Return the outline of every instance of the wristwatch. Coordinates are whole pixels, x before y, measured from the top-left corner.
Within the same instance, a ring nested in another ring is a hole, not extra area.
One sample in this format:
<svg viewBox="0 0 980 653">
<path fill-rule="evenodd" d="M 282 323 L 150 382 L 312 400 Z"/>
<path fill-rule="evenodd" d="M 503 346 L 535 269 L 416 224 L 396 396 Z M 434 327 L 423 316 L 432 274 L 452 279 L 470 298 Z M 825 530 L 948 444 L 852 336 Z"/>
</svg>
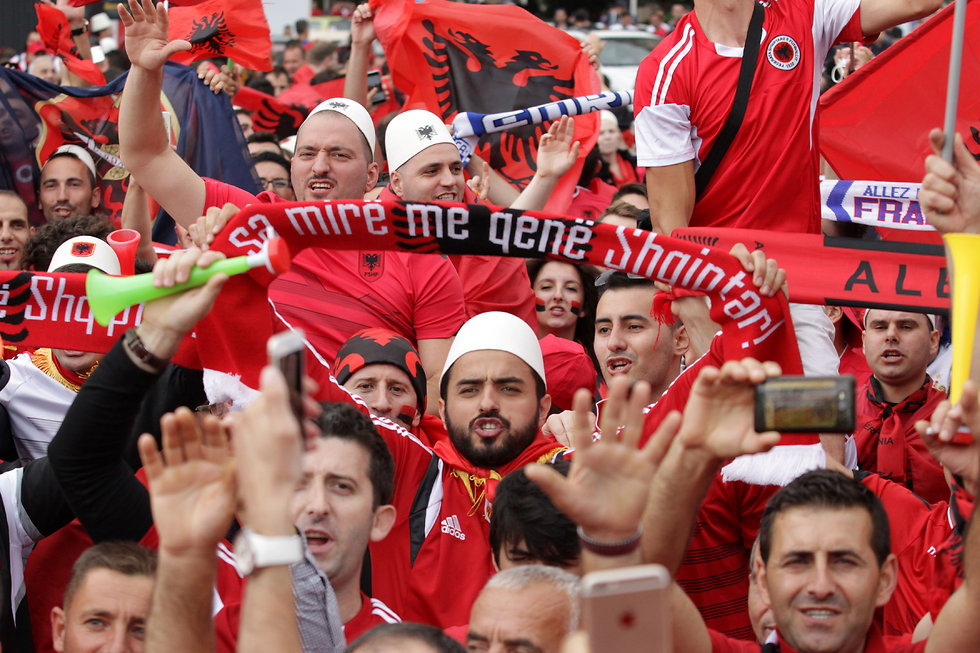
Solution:
<svg viewBox="0 0 980 653">
<path fill-rule="evenodd" d="M 303 543 L 299 534 L 287 536 L 268 536 L 260 535 L 245 526 L 235 538 L 234 549 L 236 565 L 241 574 L 246 576 L 256 569 L 272 566 L 292 564 L 303 560 Z"/>
<path fill-rule="evenodd" d="M 130 328 L 125 332 L 123 340 L 126 348 L 139 360 L 154 371 L 158 373 L 162 372 L 170 362 L 155 355 L 146 348 L 135 328 Z"/>
<path fill-rule="evenodd" d="M 70 33 L 72 37 L 80 36 L 87 33 L 89 26 L 89 22 L 86 18 L 83 23 L 79 28 L 71 29 Z"/>
</svg>

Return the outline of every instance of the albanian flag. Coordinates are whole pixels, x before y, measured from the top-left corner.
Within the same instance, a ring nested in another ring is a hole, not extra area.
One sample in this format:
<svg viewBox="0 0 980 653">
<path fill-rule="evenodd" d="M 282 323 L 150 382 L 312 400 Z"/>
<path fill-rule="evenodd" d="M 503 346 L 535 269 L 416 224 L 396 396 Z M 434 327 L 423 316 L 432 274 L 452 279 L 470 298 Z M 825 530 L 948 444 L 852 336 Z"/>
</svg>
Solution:
<svg viewBox="0 0 980 653">
<path fill-rule="evenodd" d="M 80 78 L 91 84 L 99 86 L 105 84 L 105 78 L 94 62 L 82 58 L 71 35 L 71 29 L 67 18 L 61 10 L 49 5 L 35 4 L 38 19 L 37 30 L 48 50 L 54 53 L 62 59 L 69 70 Z"/>
<path fill-rule="evenodd" d="M 922 180 L 924 158 L 933 152 L 927 139 L 929 130 L 943 125 L 954 7 L 950 4 L 908 35 L 826 93 L 821 99 L 820 130 L 820 151 L 841 179 L 869 179 L 897 182 L 909 182 Z M 969 0 L 967 7 L 957 124 L 956 128 L 975 157 L 980 157 L 980 87 L 975 81 L 980 73 L 980 7 L 975 0 Z"/>
<path fill-rule="evenodd" d="M 205 0 L 192 5 L 171 3 L 169 10 L 169 36 L 171 40 L 184 39 L 192 44 L 192 50 L 177 53 L 171 59 L 186 64 L 218 56 L 230 58 L 247 69 L 266 71 L 272 70 L 270 29 L 260 0 Z"/>
<path fill-rule="evenodd" d="M 376 31 L 385 51 L 395 86 L 409 95 L 404 108 L 425 108 L 450 123 L 458 111 L 485 113 L 508 111 L 599 92 L 598 78 L 576 39 L 547 24 L 517 6 L 460 4 L 443 0 L 370 0 Z M 512 185 L 523 189 L 534 175 L 538 139 L 550 124 L 528 126 L 482 137 L 476 152 Z M 586 156 L 594 144 L 598 130 L 598 113 L 575 117 L 575 139 L 581 141 L 578 163 L 563 177 L 548 203 L 546 212 L 565 213 Z"/>
<path fill-rule="evenodd" d="M 106 86 L 89 88 L 60 87 L 12 69 L 0 67 L 0 188 L 17 191 L 29 206 L 32 224 L 41 225 L 44 220 L 39 211 L 34 181 L 39 178 L 40 165 L 62 144 L 74 144 L 84 147 L 91 154 L 102 182 L 102 207 L 117 223 L 130 176 L 118 156 L 118 118 L 119 96 L 125 84 L 126 74 Z M 178 152 L 199 175 L 223 180 L 254 193 L 257 188 L 246 144 L 226 94 L 214 94 L 198 79 L 194 69 L 170 62 L 165 67 L 160 109 L 169 113 Z M 154 241 L 174 243 L 172 221 L 168 217 L 154 224 Z"/>
</svg>

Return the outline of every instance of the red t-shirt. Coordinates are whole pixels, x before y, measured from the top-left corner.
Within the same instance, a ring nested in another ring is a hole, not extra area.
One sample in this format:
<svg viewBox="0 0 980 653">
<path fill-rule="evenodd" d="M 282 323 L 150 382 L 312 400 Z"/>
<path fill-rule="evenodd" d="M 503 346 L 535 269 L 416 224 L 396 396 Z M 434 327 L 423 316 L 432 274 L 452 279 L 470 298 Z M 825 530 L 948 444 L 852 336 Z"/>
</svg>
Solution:
<svg viewBox="0 0 980 653">
<path fill-rule="evenodd" d="M 894 593 L 882 612 L 882 632 L 887 636 L 910 635 L 922 617 L 930 612 L 933 589 L 939 585 L 941 563 L 937 558 L 938 551 L 949 538 L 952 531 L 949 505 L 946 501 L 930 505 L 902 486 L 873 474 L 858 473 L 857 477 L 881 499 L 889 518 L 891 545 L 891 552 L 897 556 L 899 564 L 898 582 Z M 947 597 L 955 589 L 949 586 Z"/>
<path fill-rule="evenodd" d="M 348 645 L 363 633 L 378 625 L 389 623 L 401 623 L 401 618 L 383 602 L 377 599 L 369 597 L 361 592 L 362 606 L 359 612 L 343 626 L 346 640 Z"/>
<path fill-rule="evenodd" d="M 418 340 L 451 338 L 465 320 L 462 286 L 451 263 L 440 255 L 407 253 L 390 251 L 351 251 L 310 248 L 294 256 L 291 269 L 276 278 L 269 286 L 269 296 L 282 320 L 291 326 L 304 329 L 308 340 L 326 360 L 333 361 L 338 350 L 351 335 L 364 328 L 381 327 L 389 329 L 417 344 Z M 241 206 L 269 199 L 267 195 L 257 198 L 233 186 L 206 179 L 205 208 L 231 202 Z"/>
<path fill-rule="evenodd" d="M 872 383 L 870 375 L 858 384 L 856 399 L 856 426 L 854 435 L 860 469 L 877 473 L 901 483 L 930 503 L 948 500 L 950 493 L 941 465 L 929 452 L 924 442 L 915 430 L 914 425 L 917 420 L 929 418 L 940 402 L 946 399 L 946 394 L 933 388 L 931 379 L 927 379 L 923 387 L 904 401 L 896 405 L 885 404 Z"/>
<path fill-rule="evenodd" d="M 862 40 L 858 0 L 802 0 L 767 3 L 758 60 L 746 113 L 739 130 L 707 188 L 694 207 L 690 225 L 764 229 L 793 232 L 819 233 L 820 209 L 816 114 L 820 74 L 828 51 L 835 42 Z M 634 104 L 638 165 L 645 168 L 672 165 L 693 159 L 696 170 L 714 144 L 732 106 L 741 62 L 742 49 L 714 44 L 705 36 L 695 10 L 682 17 L 675 28 L 639 66 Z"/>
</svg>

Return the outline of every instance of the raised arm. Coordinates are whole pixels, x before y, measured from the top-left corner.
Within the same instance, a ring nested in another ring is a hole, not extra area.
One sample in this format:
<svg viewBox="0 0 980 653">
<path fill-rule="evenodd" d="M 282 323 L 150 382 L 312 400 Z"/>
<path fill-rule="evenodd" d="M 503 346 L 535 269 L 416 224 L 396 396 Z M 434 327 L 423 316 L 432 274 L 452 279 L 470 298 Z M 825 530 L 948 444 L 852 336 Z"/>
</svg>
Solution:
<svg viewBox="0 0 980 653">
<path fill-rule="evenodd" d="M 230 525 L 236 502 L 235 475 L 227 437 L 215 417 L 208 415 L 200 427 L 190 409 L 182 408 L 175 413 L 166 415 L 161 422 L 163 434 L 163 450 L 158 452 L 155 439 L 147 433 L 139 441 L 140 454 L 149 484 L 153 516 L 159 538 L 158 567 L 146 637 L 146 652 L 151 653 L 179 650 L 188 653 L 210 653 L 216 649 L 212 617 L 213 586 L 217 573 L 217 546 Z"/>
<path fill-rule="evenodd" d="M 543 210 L 559 179 L 571 169 L 577 158 L 580 145 L 578 141 L 573 142 L 574 132 L 574 121 L 567 116 L 563 116 L 557 121 L 553 122 L 548 132 L 541 136 L 539 143 L 536 163 L 537 167 L 534 177 L 517 199 L 509 207 L 525 210 Z"/>
<path fill-rule="evenodd" d="M 372 44 L 376 36 L 373 24 L 373 18 L 369 5 L 366 3 L 358 5 L 351 17 L 351 46 L 344 86 L 344 97 L 356 101 L 366 107 L 370 106 L 367 96 L 367 75 L 370 63 Z"/>
<path fill-rule="evenodd" d="M 862 32 L 866 35 L 873 35 L 890 28 L 907 22 L 926 17 L 941 8 L 943 4 L 941 0 L 860 0 L 860 15 Z"/>
<path fill-rule="evenodd" d="M 980 620 L 975 619 L 976 606 L 980 604 L 980 527 L 977 522 L 977 510 L 974 509 L 966 534 L 961 556 L 964 576 L 963 583 L 949 599 L 937 617 L 930 633 L 926 647 L 927 653 L 934 653 L 974 649 L 980 638 Z M 961 422 L 969 426 L 975 438 L 980 434 L 980 402 L 977 395 L 977 385 L 969 381 L 965 384 L 962 401 L 949 412 L 956 411 L 954 422 Z M 972 480 L 964 479 L 966 486 L 976 493 L 976 479 L 980 471 L 978 452 L 980 441 L 975 440 L 972 445 L 940 444 L 941 448 L 953 450 L 944 453 L 954 455 L 954 460 L 950 461 L 955 474 L 957 462 L 972 467 Z M 939 415 L 933 419 L 934 430 L 942 434 L 943 418 Z M 937 447 L 936 442 L 932 440 L 930 449 Z M 965 476 L 966 469 L 961 467 L 960 471 Z"/>
<path fill-rule="evenodd" d="M 165 131 L 160 106 L 164 64 L 173 53 L 190 49 L 190 43 L 183 40 L 168 41 L 168 16 L 162 2 L 154 6 L 153 0 L 131 0 L 129 12 L 122 4 L 117 8 L 126 32 L 126 50 L 132 64 L 121 101 L 119 116 L 120 155 L 126 167 L 145 190 L 161 204 L 177 223 L 186 228 L 204 212 L 205 183 L 170 146 Z"/>
</svg>

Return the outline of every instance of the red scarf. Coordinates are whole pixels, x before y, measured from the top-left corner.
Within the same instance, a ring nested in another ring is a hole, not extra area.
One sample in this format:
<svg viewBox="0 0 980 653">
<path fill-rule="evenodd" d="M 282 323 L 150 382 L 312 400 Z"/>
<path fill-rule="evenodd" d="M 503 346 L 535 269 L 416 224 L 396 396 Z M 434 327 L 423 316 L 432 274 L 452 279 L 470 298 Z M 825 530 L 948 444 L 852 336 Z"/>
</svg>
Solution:
<svg viewBox="0 0 980 653">
<path fill-rule="evenodd" d="M 494 470 L 476 467 L 459 452 L 451 442 L 443 424 L 443 434 L 435 444 L 433 448 L 438 457 L 451 468 L 450 473 L 464 488 L 472 501 L 470 515 L 475 514 L 485 500 L 492 503 L 497 485 L 503 476 L 528 464 L 549 462 L 557 454 L 568 449 L 552 439 L 547 438 L 539 433 L 533 442 L 520 453 L 516 458 Z"/>
<path fill-rule="evenodd" d="M 939 403 L 947 398 L 944 393 L 933 388 L 931 379 L 927 376 L 924 383 L 904 400 L 893 404 L 884 400 L 880 383 L 874 376 L 870 376 L 867 383 L 860 387 L 857 402 L 857 429 L 855 436 L 857 441 L 859 466 L 905 486 L 931 503 L 949 499 L 949 489 L 945 482 L 941 466 L 929 453 L 924 443 L 914 429 L 915 422 L 930 417 Z"/>
</svg>

